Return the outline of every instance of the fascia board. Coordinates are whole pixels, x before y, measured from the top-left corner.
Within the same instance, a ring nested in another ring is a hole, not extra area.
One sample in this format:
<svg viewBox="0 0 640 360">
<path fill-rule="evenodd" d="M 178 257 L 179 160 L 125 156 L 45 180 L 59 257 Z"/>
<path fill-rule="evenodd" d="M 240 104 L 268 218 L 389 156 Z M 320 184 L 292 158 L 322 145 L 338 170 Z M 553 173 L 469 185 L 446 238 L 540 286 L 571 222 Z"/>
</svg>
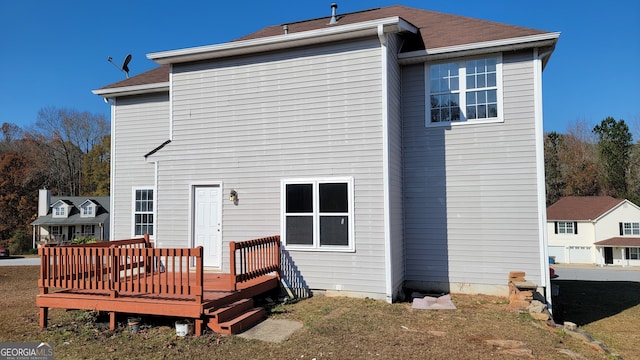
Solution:
<svg viewBox="0 0 640 360">
<path fill-rule="evenodd" d="M 593 222 L 596 222 L 608 215 L 626 203 L 632 206 L 636 209 L 640 211 L 640 207 L 639 207 L 632 202 L 626 199 L 625 199 L 605 212 L 593 220 Z"/>
<path fill-rule="evenodd" d="M 382 24 L 385 32 L 394 32 L 407 31 L 416 33 L 418 29 L 399 17 L 391 17 L 382 19 L 315 30 L 233 42 L 153 53 L 147 54 L 147 58 L 161 64 L 188 62 L 255 53 L 323 43 L 368 36 L 376 36 L 378 26 Z"/>
<path fill-rule="evenodd" d="M 158 92 L 162 92 L 169 91 L 169 82 L 161 82 L 163 83 L 148 84 L 131 86 L 111 88 L 104 89 L 92 90 L 93 94 L 107 98 L 118 96 L 122 96 L 142 94 Z"/>
<path fill-rule="evenodd" d="M 470 56 L 489 53 L 540 47 L 553 47 L 561 34 L 558 32 L 527 36 L 489 41 L 429 49 L 398 54 L 399 64 L 409 64 L 427 61 L 428 60 L 436 60 L 458 56 Z"/>
</svg>

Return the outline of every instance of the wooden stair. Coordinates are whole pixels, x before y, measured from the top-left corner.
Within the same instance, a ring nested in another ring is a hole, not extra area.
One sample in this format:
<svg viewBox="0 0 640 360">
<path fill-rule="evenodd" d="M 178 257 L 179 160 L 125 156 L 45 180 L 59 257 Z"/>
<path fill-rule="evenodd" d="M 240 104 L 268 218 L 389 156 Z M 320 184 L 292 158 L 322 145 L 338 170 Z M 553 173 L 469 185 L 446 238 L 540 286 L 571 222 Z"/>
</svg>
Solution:
<svg viewBox="0 0 640 360">
<path fill-rule="evenodd" d="M 208 328 L 217 333 L 226 334 L 238 334 L 250 328 L 263 320 L 266 316 L 266 312 L 264 308 L 255 308 L 254 303 L 252 298 L 240 300 L 225 306 L 215 309 L 209 309 L 205 310 L 206 324 Z"/>
</svg>

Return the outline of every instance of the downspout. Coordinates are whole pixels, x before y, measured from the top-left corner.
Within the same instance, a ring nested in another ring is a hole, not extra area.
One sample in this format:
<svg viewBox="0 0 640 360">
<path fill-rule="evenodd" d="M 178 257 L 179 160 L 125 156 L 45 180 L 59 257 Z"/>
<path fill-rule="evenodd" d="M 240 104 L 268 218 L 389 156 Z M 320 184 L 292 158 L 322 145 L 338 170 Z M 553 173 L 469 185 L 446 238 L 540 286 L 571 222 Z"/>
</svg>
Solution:
<svg viewBox="0 0 640 360">
<path fill-rule="evenodd" d="M 116 182 L 116 173 L 115 160 L 117 157 L 116 141 L 114 134 L 115 134 L 116 114 L 115 109 L 117 101 L 117 98 L 115 98 L 110 102 L 111 108 L 111 131 L 110 152 L 111 156 L 110 171 L 110 195 L 109 199 L 110 207 L 109 226 L 110 230 L 109 239 L 106 239 L 111 241 L 113 236 L 115 227 L 114 228 L 115 217 L 111 214 L 115 208 L 115 190 L 117 185 Z"/>
<path fill-rule="evenodd" d="M 544 135 L 543 124 L 542 89 L 542 71 L 543 59 L 550 54 L 550 51 L 539 54 L 537 47 L 533 51 L 534 83 L 534 93 L 535 105 L 534 109 L 535 123 L 536 165 L 538 196 L 538 218 L 539 240 L 540 252 L 541 256 L 540 260 L 542 285 L 545 290 L 545 297 L 550 310 L 552 309 L 552 295 L 548 259 L 548 240 L 546 228 L 547 219 L 546 216 L 546 192 L 544 162 L 544 146 L 543 139 Z"/>
<path fill-rule="evenodd" d="M 389 171 L 389 154 L 388 113 L 388 87 L 387 64 L 387 41 L 383 26 L 381 23 L 377 28 L 377 33 L 381 46 L 381 79 L 382 85 L 381 90 L 382 120 L 382 137 L 383 141 L 382 146 L 383 154 L 383 184 L 384 188 L 383 192 L 384 226 L 385 268 L 385 284 L 386 301 L 392 304 L 393 298 L 393 285 L 391 247 L 391 233 L 390 194 Z"/>
</svg>

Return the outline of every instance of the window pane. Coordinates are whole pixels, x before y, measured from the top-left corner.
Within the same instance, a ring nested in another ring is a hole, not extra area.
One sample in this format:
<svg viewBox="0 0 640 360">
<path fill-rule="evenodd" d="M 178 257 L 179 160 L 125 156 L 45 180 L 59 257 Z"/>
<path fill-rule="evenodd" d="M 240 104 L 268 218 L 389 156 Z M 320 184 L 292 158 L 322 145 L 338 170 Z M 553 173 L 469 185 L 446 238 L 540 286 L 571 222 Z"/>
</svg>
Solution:
<svg viewBox="0 0 640 360">
<path fill-rule="evenodd" d="M 486 58 L 487 70 L 489 72 L 494 72 L 496 71 L 496 67 L 497 59 L 495 58 L 488 58 L 487 60 Z"/>
<path fill-rule="evenodd" d="M 486 93 L 485 91 L 481 91 L 476 93 L 477 95 L 477 102 L 478 104 L 482 104 L 486 103 Z"/>
<path fill-rule="evenodd" d="M 494 73 L 491 73 L 487 74 L 487 86 L 490 87 L 495 87 L 496 85 L 496 74 Z"/>
<path fill-rule="evenodd" d="M 483 74 L 481 74 L 477 76 L 477 87 L 480 88 L 486 87 L 485 75 Z"/>
<path fill-rule="evenodd" d="M 312 184 L 287 184 L 286 187 L 286 213 L 308 213 L 313 211 L 312 188 Z"/>
<path fill-rule="evenodd" d="M 488 105 L 488 117 L 494 117 L 494 118 L 498 116 L 497 111 L 497 105 L 493 104 L 489 104 L 491 105 Z"/>
<path fill-rule="evenodd" d="M 484 105 L 478 105 L 477 110 L 477 118 L 486 118 L 486 106 Z"/>
<path fill-rule="evenodd" d="M 320 213 L 335 213 L 337 212 L 344 213 L 348 212 L 347 183 L 320 183 L 319 187 Z"/>
<path fill-rule="evenodd" d="M 497 91 L 495 90 L 490 90 L 486 92 L 487 96 L 487 102 L 492 103 L 496 103 L 497 101 Z"/>
<path fill-rule="evenodd" d="M 475 83 L 475 76 L 471 75 L 467 75 L 466 80 L 467 78 L 467 83 L 466 87 L 470 89 L 476 88 Z"/>
<path fill-rule="evenodd" d="M 439 80 L 437 79 L 431 78 L 430 82 L 430 86 L 431 92 L 438 92 L 440 91 L 439 84 Z"/>
<path fill-rule="evenodd" d="M 301 245 L 313 245 L 313 217 L 309 216 L 286 216 L 286 243 L 292 245 L 290 244 Z"/>
<path fill-rule="evenodd" d="M 476 93 L 474 92 L 470 92 L 472 93 L 467 93 L 466 98 L 467 105 L 475 105 L 476 103 Z"/>
<path fill-rule="evenodd" d="M 475 106 L 467 106 L 467 119 L 476 119 L 476 111 Z"/>
<path fill-rule="evenodd" d="M 452 108 L 451 116 L 451 120 L 454 121 L 460 120 L 460 110 L 458 106 Z"/>
<path fill-rule="evenodd" d="M 334 245 L 348 246 L 349 243 L 348 238 L 348 216 L 320 216 L 320 246 Z"/>
</svg>

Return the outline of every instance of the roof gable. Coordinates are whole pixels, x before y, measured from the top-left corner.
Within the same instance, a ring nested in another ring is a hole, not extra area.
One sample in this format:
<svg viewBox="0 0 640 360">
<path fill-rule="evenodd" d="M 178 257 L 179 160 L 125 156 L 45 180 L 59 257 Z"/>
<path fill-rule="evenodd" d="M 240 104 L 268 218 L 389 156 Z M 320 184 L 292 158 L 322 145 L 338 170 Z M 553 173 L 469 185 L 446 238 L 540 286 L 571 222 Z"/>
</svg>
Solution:
<svg viewBox="0 0 640 360">
<path fill-rule="evenodd" d="M 547 220 L 580 220 L 589 221 L 597 219 L 619 205 L 626 201 L 608 196 L 572 196 L 562 198 L 547 208 Z"/>
</svg>

